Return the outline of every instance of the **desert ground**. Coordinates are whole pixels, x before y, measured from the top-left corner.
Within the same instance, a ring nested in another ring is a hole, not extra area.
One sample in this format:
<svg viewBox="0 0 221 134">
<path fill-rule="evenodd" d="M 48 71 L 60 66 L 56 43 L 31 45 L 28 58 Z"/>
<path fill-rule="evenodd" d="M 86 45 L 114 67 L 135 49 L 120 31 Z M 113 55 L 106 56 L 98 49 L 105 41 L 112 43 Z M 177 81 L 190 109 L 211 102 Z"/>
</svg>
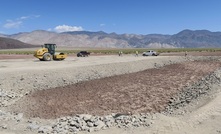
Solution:
<svg viewBox="0 0 221 134">
<path fill-rule="evenodd" d="M 0 134 L 17 134 L 54 133 L 75 133 L 84 134 L 88 133 L 97 134 L 173 134 L 215 134 L 221 133 L 221 57 L 221 53 L 217 52 L 190 52 L 185 58 L 184 53 L 167 53 L 154 57 L 148 57 L 129 55 L 124 55 L 120 57 L 116 55 L 106 55 L 83 57 L 70 56 L 63 61 L 57 61 L 43 62 L 36 59 L 30 55 L 0 55 Z"/>
</svg>

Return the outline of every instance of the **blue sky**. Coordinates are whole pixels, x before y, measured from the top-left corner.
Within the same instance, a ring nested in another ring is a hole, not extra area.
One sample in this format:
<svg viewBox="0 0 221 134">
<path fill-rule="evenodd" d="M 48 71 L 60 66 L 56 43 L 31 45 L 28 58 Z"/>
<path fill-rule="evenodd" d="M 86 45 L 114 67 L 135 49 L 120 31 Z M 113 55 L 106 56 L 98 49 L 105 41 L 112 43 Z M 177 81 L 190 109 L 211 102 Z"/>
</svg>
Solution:
<svg viewBox="0 0 221 134">
<path fill-rule="evenodd" d="M 72 31 L 103 31 L 109 33 L 114 32 L 120 34 L 128 33 L 129 34 L 150 34 L 154 33 L 163 34 L 175 34 L 185 29 L 198 30 L 206 29 L 212 31 L 221 31 L 221 0 L 0 0 L 1 4 L 0 13 L 0 33 L 7 34 L 14 34 L 20 32 L 30 32 L 36 30 L 45 30 L 57 32 Z"/>
</svg>

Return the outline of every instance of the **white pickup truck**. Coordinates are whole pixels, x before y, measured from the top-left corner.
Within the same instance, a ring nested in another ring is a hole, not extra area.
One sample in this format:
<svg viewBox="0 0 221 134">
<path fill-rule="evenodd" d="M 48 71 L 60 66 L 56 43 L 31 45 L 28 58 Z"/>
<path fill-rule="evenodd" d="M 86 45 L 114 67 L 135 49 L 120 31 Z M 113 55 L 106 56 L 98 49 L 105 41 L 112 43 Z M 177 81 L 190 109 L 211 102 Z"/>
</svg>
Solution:
<svg viewBox="0 0 221 134">
<path fill-rule="evenodd" d="M 157 52 L 152 50 L 149 50 L 145 52 L 144 51 L 142 55 L 145 56 L 158 56 L 160 54 L 158 53 Z"/>
</svg>

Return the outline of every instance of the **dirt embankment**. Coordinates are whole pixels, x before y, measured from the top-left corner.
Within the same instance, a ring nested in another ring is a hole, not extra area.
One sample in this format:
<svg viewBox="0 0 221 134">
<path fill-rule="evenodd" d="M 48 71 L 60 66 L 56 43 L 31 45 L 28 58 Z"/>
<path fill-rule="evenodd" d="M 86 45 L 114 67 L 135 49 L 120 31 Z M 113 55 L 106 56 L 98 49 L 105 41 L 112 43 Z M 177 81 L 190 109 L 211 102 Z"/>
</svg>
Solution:
<svg viewBox="0 0 221 134">
<path fill-rule="evenodd" d="M 52 118 L 71 115 L 88 113 L 86 114 L 105 115 L 112 113 L 145 113 L 149 112 L 154 113 L 163 111 L 168 104 L 169 100 L 174 96 L 187 84 L 192 84 L 220 67 L 221 63 L 210 61 L 191 61 L 193 62 L 188 62 L 169 65 L 160 68 L 150 69 L 136 73 L 127 74 L 115 76 L 84 82 L 82 82 L 72 85 L 45 90 L 35 92 L 21 99 L 20 101 L 10 108 L 18 112 L 25 113 L 25 115 L 29 117 Z"/>
</svg>

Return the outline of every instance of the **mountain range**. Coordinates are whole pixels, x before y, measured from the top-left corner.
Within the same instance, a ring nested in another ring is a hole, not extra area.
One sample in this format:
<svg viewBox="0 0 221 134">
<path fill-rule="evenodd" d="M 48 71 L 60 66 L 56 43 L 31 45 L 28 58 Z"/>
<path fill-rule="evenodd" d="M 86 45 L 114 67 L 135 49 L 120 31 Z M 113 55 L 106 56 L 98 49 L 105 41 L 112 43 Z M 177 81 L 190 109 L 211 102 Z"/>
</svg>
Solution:
<svg viewBox="0 0 221 134">
<path fill-rule="evenodd" d="M 0 37 L 5 37 L 18 40 L 25 43 L 29 44 L 40 45 L 47 43 L 54 43 L 60 46 L 83 47 L 92 47 L 115 48 L 192 48 L 221 47 L 221 32 L 213 32 L 206 30 L 184 30 L 178 33 L 173 35 L 153 34 L 144 35 L 132 34 L 126 34 L 106 33 L 102 31 L 94 32 L 86 31 L 82 31 L 68 32 L 58 33 L 41 30 L 38 30 L 30 32 L 20 33 L 9 35 L 0 35 Z"/>
</svg>

